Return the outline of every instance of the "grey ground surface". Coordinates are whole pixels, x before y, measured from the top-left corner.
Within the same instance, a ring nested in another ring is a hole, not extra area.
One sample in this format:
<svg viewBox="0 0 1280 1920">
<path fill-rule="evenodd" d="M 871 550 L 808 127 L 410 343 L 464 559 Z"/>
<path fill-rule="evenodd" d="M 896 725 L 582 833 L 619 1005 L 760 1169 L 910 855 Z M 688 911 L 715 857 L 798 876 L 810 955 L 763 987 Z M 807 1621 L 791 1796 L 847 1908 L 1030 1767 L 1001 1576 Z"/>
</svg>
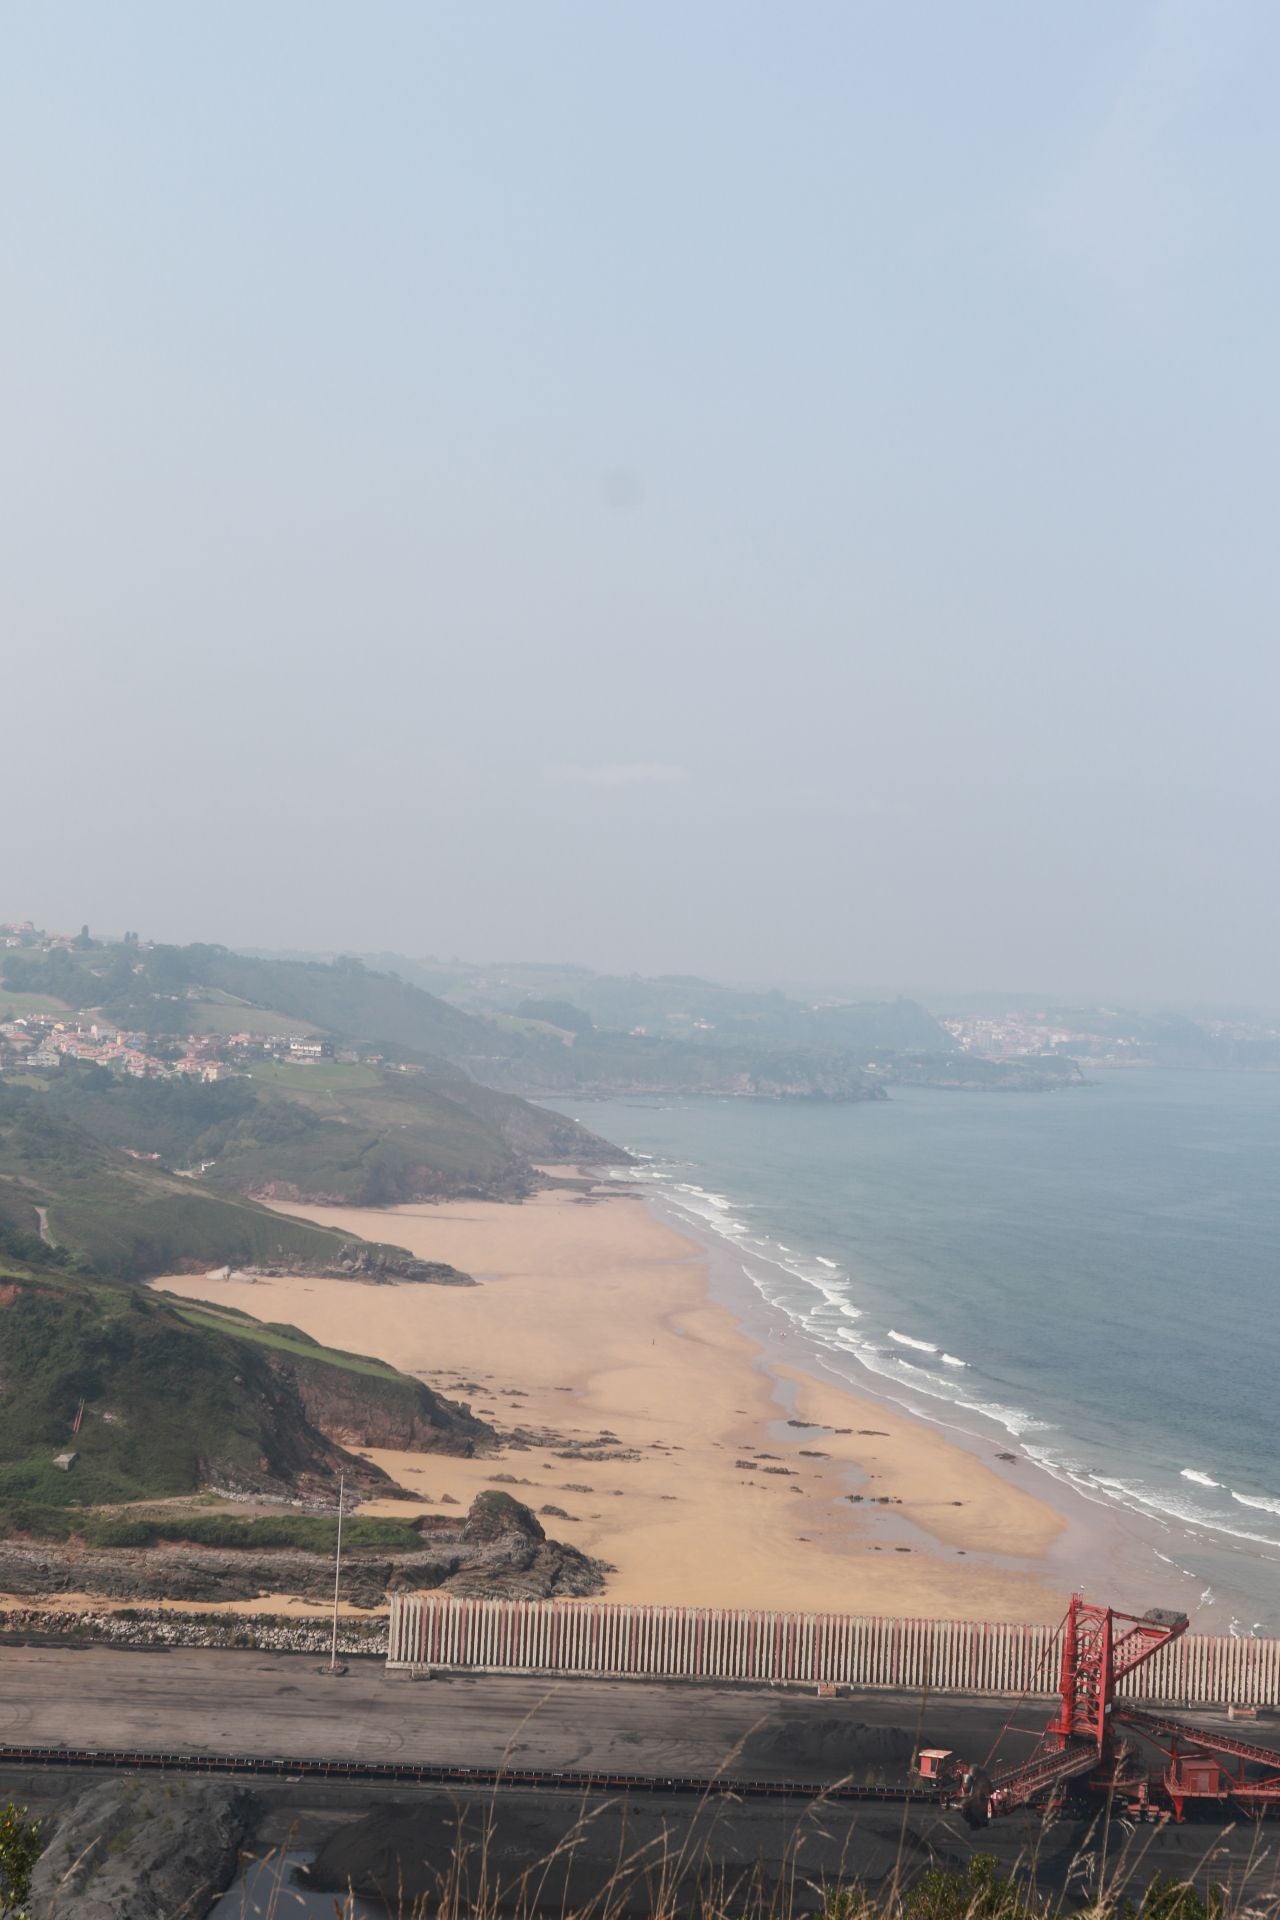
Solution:
<svg viewBox="0 0 1280 1920">
<path fill-rule="evenodd" d="M 774 1690 L 474 1677 L 416 1683 L 373 1662 L 355 1662 L 341 1680 L 323 1676 L 314 1657 L 184 1651 L 164 1653 L 0 1647 L 0 1743 L 284 1757 L 419 1761 L 669 1775 L 689 1773 L 832 1781 L 844 1773 L 884 1781 L 902 1778 L 902 1757 L 918 1742 L 948 1746 L 988 1763 L 1030 1752 L 1047 1715 L 1044 1703 L 872 1694 L 834 1700 Z M 660 1857 L 670 1841 L 709 1870 L 757 1873 L 774 1885 L 795 1872 L 812 1886 L 843 1872 L 877 1881 L 900 1861 L 909 1873 L 936 1859 L 959 1864 L 981 1850 L 1005 1863 L 1035 1855 L 1048 1882 L 1084 1893 L 1090 1874 L 1128 1857 L 1138 1884 L 1157 1868 L 1187 1877 L 1240 1881 L 1254 1856 L 1251 1890 L 1273 1888 L 1279 1823 L 1127 1829 L 1075 1814 L 1047 1823 L 1026 1812 L 972 1835 L 956 1814 L 920 1805 L 806 1807 L 800 1803 L 720 1801 L 701 1812 L 690 1797 L 605 1795 L 587 1801 L 570 1794 L 276 1780 L 251 1784 L 265 1811 L 257 1841 L 319 1846 L 328 1884 L 375 1888 L 399 1874 L 421 1891 L 436 1888 L 456 1857 L 460 1818 L 470 1842 L 491 1821 L 490 1855 L 508 1889 L 588 1813 L 583 1844 L 572 1851 L 572 1891 L 591 1885 L 625 1852 Z M 0 1765 L 0 1802 L 13 1795 L 57 1819 L 103 1776 Z M 1280 1747 L 1280 1728 L 1259 1726 L 1256 1736 Z M 639 1873 L 636 1911 L 646 1903 Z M 557 1884 L 551 1907 L 570 1889 Z"/>
<path fill-rule="evenodd" d="M 453 1764 L 706 1774 L 726 1765 L 738 1776 L 833 1780 L 851 1768 L 897 1779 L 921 1726 L 927 1744 L 955 1745 L 984 1760 L 1010 1714 L 1010 1702 L 978 1702 L 877 1693 L 823 1701 L 809 1693 L 618 1682 L 471 1677 L 415 1682 L 374 1662 L 355 1662 L 341 1679 L 322 1674 L 314 1657 L 178 1650 L 168 1652 L 0 1647 L 0 1743 L 285 1757 L 446 1762 Z M 1033 1729 L 1046 1717 L 1034 1702 L 1014 1717 Z M 1030 1745 L 1010 1734 L 1003 1747 L 1015 1758 Z M 882 1738 L 859 1736 L 858 1727 L 887 1730 Z"/>
</svg>

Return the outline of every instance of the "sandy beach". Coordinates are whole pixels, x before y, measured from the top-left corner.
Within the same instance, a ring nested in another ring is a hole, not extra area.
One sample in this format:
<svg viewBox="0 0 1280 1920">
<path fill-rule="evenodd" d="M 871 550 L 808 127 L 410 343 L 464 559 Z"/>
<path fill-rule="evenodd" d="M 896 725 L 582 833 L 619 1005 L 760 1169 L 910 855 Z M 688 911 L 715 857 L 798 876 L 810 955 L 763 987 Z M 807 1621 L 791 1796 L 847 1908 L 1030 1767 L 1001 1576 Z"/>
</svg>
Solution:
<svg viewBox="0 0 1280 1920">
<path fill-rule="evenodd" d="M 385 1359 L 471 1407 L 513 1439 L 500 1454 L 471 1460 L 374 1450 L 368 1455 L 435 1513 L 445 1498 L 464 1503 L 496 1480 L 541 1513 L 548 1532 L 611 1564 L 607 1595 L 617 1600 L 994 1618 L 1057 1619 L 1065 1597 L 1061 1571 L 1046 1558 L 1066 1523 L 1056 1511 L 932 1429 L 875 1401 L 768 1360 L 725 1307 L 710 1300 L 705 1250 L 654 1216 L 639 1195 L 579 1187 L 552 1189 L 518 1206 L 470 1202 L 375 1211 L 311 1206 L 280 1209 L 458 1266 L 477 1278 L 475 1288 L 368 1284 L 304 1276 L 265 1279 L 170 1276 L 156 1286 L 298 1326 L 321 1342 Z"/>
</svg>

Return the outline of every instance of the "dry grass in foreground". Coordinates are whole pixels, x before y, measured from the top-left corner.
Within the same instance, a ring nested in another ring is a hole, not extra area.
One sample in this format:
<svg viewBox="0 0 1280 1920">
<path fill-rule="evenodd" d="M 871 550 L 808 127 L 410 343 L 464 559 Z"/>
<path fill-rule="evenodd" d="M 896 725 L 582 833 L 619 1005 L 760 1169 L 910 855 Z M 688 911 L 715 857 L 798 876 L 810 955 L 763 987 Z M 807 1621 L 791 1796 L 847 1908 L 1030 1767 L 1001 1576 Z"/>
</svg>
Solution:
<svg viewBox="0 0 1280 1920">
<path fill-rule="evenodd" d="M 383 1911 L 393 1920 L 671 1920 L 937 1920 L 1254 1920 L 1280 1920 L 1280 1870 L 1267 1826 L 1249 1822 L 1248 1847 L 1234 1858 L 1227 1844 L 1236 1828 L 1204 1828 L 1204 1844 L 1190 1872 L 1181 1877 L 1154 1866 L 1150 1854 L 1164 1827 L 1136 1828 L 1101 1814 L 1082 1836 L 1064 1873 L 1059 1866 L 1048 1888 L 1035 1851 L 1003 1866 L 991 1855 L 976 1852 L 964 1867 L 910 1864 L 905 1820 L 895 1868 L 875 1885 L 866 1884 L 857 1872 L 858 1829 L 849 1832 L 845 1858 L 836 1872 L 815 1876 L 802 1864 L 803 1836 L 790 1848 L 780 1873 L 728 1868 L 714 1856 L 715 1820 L 691 1845 L 665 1830 L 659 1843 L 635 1847 L 602 1864 L 592 1830 L 607 1802 L 583 1807 L 567 1835 L 546 1855 L 511 1872 L 500 1865 L 493 1806 L 475 1835 L 460 1818 L 446 1864 L 428 1893 L 407 1894 L 402 1876 L 373 1895 L 300 1892 L 285 1848 L 260 1860 L 254 1893 L 218 1910 L 238 1920 L 283 1920 L 304 1911 L 317 1920 L 358 1920 Z M 830 1802 L 825 1806 L 826 1833 L 848 1810 Z M 1040 1840 L 1056 1830 L 1047 1820 Z"/>
</svg>

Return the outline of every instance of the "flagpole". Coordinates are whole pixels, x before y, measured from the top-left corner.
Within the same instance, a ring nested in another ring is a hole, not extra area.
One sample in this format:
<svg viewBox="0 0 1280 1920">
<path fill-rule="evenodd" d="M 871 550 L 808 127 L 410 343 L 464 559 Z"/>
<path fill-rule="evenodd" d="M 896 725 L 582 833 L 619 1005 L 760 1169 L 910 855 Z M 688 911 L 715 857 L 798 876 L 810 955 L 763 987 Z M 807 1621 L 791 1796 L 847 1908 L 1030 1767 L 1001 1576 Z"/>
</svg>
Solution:
<svg viewBox="0 0 1280 1920">
<path fill-rule="evenodd" d="M 341 1560 L 344 1476 L 340 1474 L 337 1538 L 335 1561 L 335 1576 L 333 1610 L 330 1673 L 336 1671 L 339 1595 Z"/>
</svg>

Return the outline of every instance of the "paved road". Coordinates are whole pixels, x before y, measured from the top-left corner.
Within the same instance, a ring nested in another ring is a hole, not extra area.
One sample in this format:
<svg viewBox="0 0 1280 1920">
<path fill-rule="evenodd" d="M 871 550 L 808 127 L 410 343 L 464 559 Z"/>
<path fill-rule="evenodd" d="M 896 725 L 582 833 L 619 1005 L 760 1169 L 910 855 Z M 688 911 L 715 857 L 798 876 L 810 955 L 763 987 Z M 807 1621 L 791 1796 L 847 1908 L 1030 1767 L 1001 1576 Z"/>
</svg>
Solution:
<svg viewBox="0 0 1280 1920">
<path fill-rule="evenodd" d="M 178 1650 L 163 1653 L 0 1647 L 0 1741 L 6 1744 L 148 1749 L 170 1752 L 428 1762 L 663 1773 L 710 1773 L 727 1763 L 739 1774 L 835 1779 L 842 1771 L 843 1729 L 861 1724 L 904 1728 L 910 1745 L 922 1713 L 919 1699 L 882 1693 L 831 1701 L 793 1693 L 639 1683 L 470 1677 L 415 1682 L 374 1662 L 355 1661 L 345 1678 L 326 1677 L 314 1657 Z M 1008 1704 L 935 1700 L 926 1711 L 925 1736 L 985 1758 L 1009 1713 Z M 1013 1756 L 1031 1744 L 1012 1735 L 1005 1748 Z M 898 1773 L 891 1745 L 882 1756 L 887 1772 Z M 744 1738 L 753 1742 L 744 1757 L 730 1759 Z M 1033 1729 L 1040 1715 L 1031 1707 L 1021 1717 Z"/>
</svg>

